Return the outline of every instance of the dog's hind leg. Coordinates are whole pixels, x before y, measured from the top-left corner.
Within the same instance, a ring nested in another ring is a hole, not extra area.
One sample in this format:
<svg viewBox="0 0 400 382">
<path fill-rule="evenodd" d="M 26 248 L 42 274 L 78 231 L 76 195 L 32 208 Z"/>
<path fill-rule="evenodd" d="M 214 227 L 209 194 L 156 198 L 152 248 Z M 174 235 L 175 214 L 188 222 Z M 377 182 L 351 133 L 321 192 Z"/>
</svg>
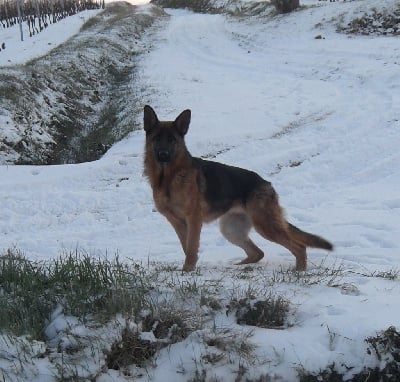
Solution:
<svg viewBox="0 0 400 382">
<path fill-rule="evenodd" d="M 286 222 L 281 223 L 276 221 L 276 219 L 267 215 L 262 217 L 253 217 L 253 221 L 255 229 L 260 235 L 269 240 L 276 243 L 281 245 L 288 249 L 296 258 L 296 270 L 301 271 L 306 270 L 307 264 L 307 258 L 306 247 L 303 243 L 292 238 L 288 229 L 286 226 Z"/>
<path fill-rule="evenodd" d="M 247 257 L 237 264 L 242 264 L 255 263 L 262 259 L 264 255 L 263 251 L 255 245 L 248 235 L 252 226 L 251 222 L 245 213 L 232 212 L 228 212 L 220 218 L 220 228 L 221 232 L 226 239 L 233 244 L 238 246 L 246 252 Z"/>
<path fill-rule="evenodd" d="M 268 186 L 259 190 L 247 204 L 247 212 L 255 229 L 260 235 L 269 240 L 285 247 L 296 257 L 296 270 L 300 271 L 306 269 L 307 265 L 307 261 L 306 244 L 302 241 L 297 239 L 292 233 L 288 223 L 284 216 L 283 210 L 279 204 L 278 196 L 272 187 Z"/>
</svg>

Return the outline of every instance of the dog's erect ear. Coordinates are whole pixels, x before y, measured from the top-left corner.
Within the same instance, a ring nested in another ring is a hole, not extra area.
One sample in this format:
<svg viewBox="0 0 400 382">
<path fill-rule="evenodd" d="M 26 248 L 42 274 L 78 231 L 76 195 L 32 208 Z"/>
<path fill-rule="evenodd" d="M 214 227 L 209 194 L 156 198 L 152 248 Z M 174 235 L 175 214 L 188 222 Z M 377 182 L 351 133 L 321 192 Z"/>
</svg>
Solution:
<svg viewBox="0 0 400 382">
<path fill-rule="evenodd" d="M 183 136 L 187 133 L 191 119 L 191 112 L 189 109 L 185 110 L 176 118 L 175 122 L 175 126 L 180 134 Z"/>
<path fill-rule="evenodd" d="M 153 128 L 157 126 L 158 122 L 158 118 L 154 110 L 149 105 L 145 105 L 144 108 L 144 129 L 146 132 L 150 132 Z"/>
</svg>

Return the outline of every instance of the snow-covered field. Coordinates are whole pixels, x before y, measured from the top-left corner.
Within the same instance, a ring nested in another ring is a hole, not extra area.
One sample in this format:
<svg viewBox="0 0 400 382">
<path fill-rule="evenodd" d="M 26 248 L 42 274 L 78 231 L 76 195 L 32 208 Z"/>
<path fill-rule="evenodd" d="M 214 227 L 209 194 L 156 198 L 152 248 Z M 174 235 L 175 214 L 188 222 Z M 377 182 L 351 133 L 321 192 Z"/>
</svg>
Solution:
<svg viewBox="0 0 400 382">
<path fill-rule="evenodd" d="M 0 52 L 0 67 L 6 66 L 11 67 L 15 65 L 22 64 L 34 58 L 42 56 L 58 45 L 64 42 L 73 35 L 79 32 L 80 27 L 91 17 L 102 10 L 88 10 L 81 12 L 69 17 L 65 18 L 54 24 L 50 24 L 49 28 L 29 38 L 29 30 L 27 24 L 23 22 L 23 40 L 22 42 L 18 24 L 11 28 L 0 29 L 0 45 L 5 41 L 5 49 Z M 146 4 L 150 0 L 130 0 L 129 3 L 136 5 Z M 110 1 L 105 2 L 110 4 Z"/>
<path fill-rule="evenodd" d="M 5 49 L 0 52 L 0 67 L 6 66 L 11 67 L 15 65 L 22 64 L 29 60 L 43 55 L 58 45 L 65 41 L 74 34 L 79 32 L 79 28 L 83 25 L 86 20 L 101 10 L 87 10 L 63 19 L 56 23 L 49 26 L 47 31 L 45 30 L 38 34 L 29 37 L 29 31 L 26 23 L 23 23 L 23 40 L 22 42 L 18 24 L 13 27 L 0 30 L 0 43 L 5 42 Z"/>
<path fill-rule="evenodd" d="M 171 17 L 148 36 L 152 49 L 142 62 L 137 86 L 143 89 L 143 104 L 151 104 L 161 119 L 174 119 L 184 108 L 192 109 L 192 123 L 186 140 L 192 154 L 251 169 L 272 182 L 287 213 L 288 220 L 305 230 L 322 235 L 334 243 L 336 251 L 331 254 L 316 249 L 309 252 L 310 270 L 322 263 L 343 268 L 350 290 L 323 286 L 305 287 L 281 284 L 275 288 L 296 305 L 294 325 L 286 330 L 255 329 L 252 339 L 260 362 L 254 367 L 254 378 L 264 372 L 283 381 L 294 381 L 298 367 L 317 372 L 333 363 L 350 367 L 356 372 L 371 361 L 365 351 L 364 339 L 391 325 L 400 327 L 400 281 L 364 276 L 400 269 L 400 250 L 397 240 L 400 236 L 400 46 L 398 37 L 349 36 L 335 32 L 337 21 L 352 18 L 373 7 L 390 6 L 397 1 L 365 0 L 329 3 L 308 0 L 301 3 L 311 5 L 291 14 L 268 18 L 233 19 L 220 15 L 203 15 L 171 10 Z M 47 167 L 0 166 L 1 188 L 0 248 L 18 247 L 31 259 L 46 259 L 77 248 L 96 255 L 119 254 L 120 258 L 176 264 L 183 262 L 183 255 L 174 231 L 162 216 L 154 211 L 150 189 L 142 173 L 143 132 L 139 130 L 117 144 L 99 162 Z M 141 380 L 162 381 L 188 381 L 182 369 L 190 370 L 201 348 L 201 344 L 185 341 L 162 351 L 153 368 Z M 216 223 L 203 227 L 199 265 L 204 274 L 230 267 L 243 257 L 242 251 L 223 240 Z M 293 268 L 295 258 L 284 249 L 254 236 L 254 240 L 267 252 L 264 260 L 256 266 L 272 270 Z M 233 381 L 228 364 L 214 368 L 218 381 Z M 233 324 L 221 314 L 216 323 L 221 327 Z M 100 381 L 117 381 L 119 377 L 111 373 Z M 132 115 L 137 121 L 142 115 Z"/>
</svg>

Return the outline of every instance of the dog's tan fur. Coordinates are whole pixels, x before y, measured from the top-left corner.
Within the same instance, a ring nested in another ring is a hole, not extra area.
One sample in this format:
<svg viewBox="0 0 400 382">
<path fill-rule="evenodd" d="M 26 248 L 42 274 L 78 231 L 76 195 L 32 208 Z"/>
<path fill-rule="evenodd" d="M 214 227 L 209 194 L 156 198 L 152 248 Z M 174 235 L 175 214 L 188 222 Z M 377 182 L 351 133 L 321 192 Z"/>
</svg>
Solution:
<svg viewBox="0 0 400 382">
<path fill-rule="evenodd" d="M 152 188 L 155 205 L 159 212 L 165 216 L 174 228 L 180 241 L 186 257 L 183 271 L 194 271 L 198 258 L 199 243 L 202 224 L 219 218 L 221 232 L 227 240 L 243 249 L 248 256 L 238 264 L 256 263 L 263 258 L 264 253 L 248 236 L 252 226 L 262 237 L 285 246 L 296 258 L 296 270 L 305 270 L 307 265 L 306 247 L 314 247 L 332 250 L 333 246 L 326 240 L 318 236 L 304 232 L 287 222 L 278 201 L 278 196 L 271 184 L 253 172 L 242 169 L 192 157 L 186 147 L 184 137 L 189 127 L 190 119 L 190 110 L 185 110 L 173 121 L 159 121 L 153 109 L 149 106 L 144 107 L 144 127 L 146 134 L 144 169 Z"/>
</svg>

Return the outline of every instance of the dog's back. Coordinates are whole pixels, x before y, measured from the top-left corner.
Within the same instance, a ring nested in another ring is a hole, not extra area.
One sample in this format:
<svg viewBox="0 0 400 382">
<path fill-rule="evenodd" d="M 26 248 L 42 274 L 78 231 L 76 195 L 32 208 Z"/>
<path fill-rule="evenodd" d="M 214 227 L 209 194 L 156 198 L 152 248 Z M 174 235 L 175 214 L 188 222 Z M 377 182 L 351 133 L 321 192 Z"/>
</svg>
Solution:
<svg viewBox="0 0 400 382">
<path fill-rule="evenodd" d="M 249 198 L 251 198 L 255 190 L 262 185 L 271 185 L 256 173 L 248 170 L 216 162 L 193 157 L 194 166 L 199 169 L 200 178 L 199 179 L 199 187 L 207 202 L 212 213 L 223 214 L 236 205 L 244 206 Z"/>
</svg>

